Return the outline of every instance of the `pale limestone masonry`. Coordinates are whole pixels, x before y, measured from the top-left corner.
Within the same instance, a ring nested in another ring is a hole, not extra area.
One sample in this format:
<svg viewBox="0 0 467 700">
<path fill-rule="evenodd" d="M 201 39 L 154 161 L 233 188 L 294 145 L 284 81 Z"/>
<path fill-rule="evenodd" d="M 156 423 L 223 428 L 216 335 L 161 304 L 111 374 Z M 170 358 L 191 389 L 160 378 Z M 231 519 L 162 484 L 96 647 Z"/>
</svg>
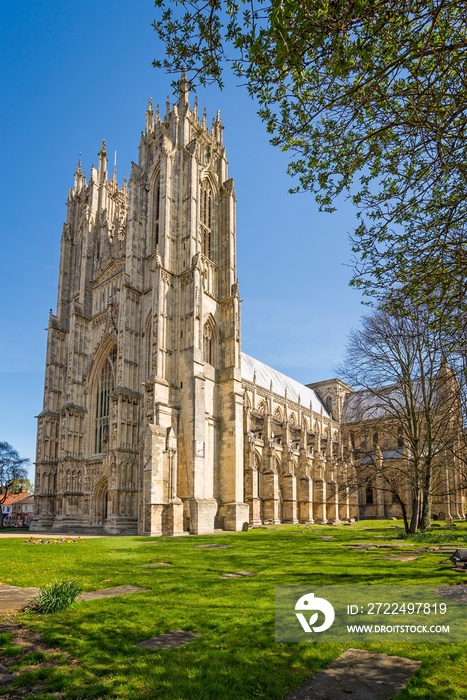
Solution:
<svg viewBox="0 0 467 700">
<path fill-rule="evenodd" d="M 88 180 L 78 164 L 62 236 L 57 311 L 49 320 L 44 403 L 38 422 L 34 530 L 129 533 L 154 536 L 212 532 L 216 529 L 241 530 L 246 524 L 336 522 L 358 517 L 357 496 L 345 487 L 352 478 L 353 462 L 345 459 L 339 424 L 348 387 L 337 379 L 304 386 L 241 352 L 240 304 L 236 266 L 235 190 L 228 173 L 219 113 L 208 130 L 205 114 L 200 120 L 196 105 L 190 106 L 186 82 L 181 79 L 178 104 L 168 105 L 162 118 L 150 101 L 139 149 L 139 164 L 133 163 L 130 180 L 119 187 L 115 173 L 108 177 L 105 141 Z"/>
</svg>

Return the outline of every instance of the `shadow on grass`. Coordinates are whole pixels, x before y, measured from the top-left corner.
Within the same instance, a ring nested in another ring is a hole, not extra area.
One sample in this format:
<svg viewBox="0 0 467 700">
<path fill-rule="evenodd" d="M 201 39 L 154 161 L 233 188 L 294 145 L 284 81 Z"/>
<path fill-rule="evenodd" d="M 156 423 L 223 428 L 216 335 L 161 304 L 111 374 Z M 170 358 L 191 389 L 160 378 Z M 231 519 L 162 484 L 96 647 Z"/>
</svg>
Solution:
<svg viewBox="0 0 467 700">
<path fill-rule="evenodd" d="M 389 541 L 395 537 L 394 527 L 378 525 L 374 527 L 303 527 L 304 535 L 296 536 L 297 526 L 214 536 L 152 539 L 122 538 L 85 541 L 77 557 L 71 546 L 65 562 L 51 553 L 53 548 L 30 548 L 23 557 L 8 544 L 15 561 L 15 586 L 32 577 L 31 569 L 41 572 L 53 570 L 54 577 L 66 575 L 70 570 L 86 590 L 131 583 L 148 589 L 147 593 L 79 603 L 74 609 L 38 620 L 30 613 L 21 616 L 25 625 L 41 632 L 47 641 L 80 661 L 78 667 L 71 669 L 68 681 L 60 669 L 50 670 L 50 686 L 64 684 L 65 698 L 121 698 L 125 700 L 163 698 L 169 700 L 234 698 L 238 700 L 257 698 L 279 700 L 340 654 L 346 646 L 323 644 L 279 644 L 274 638 L 275 585 L 408 585 L 412 583 L 444 584 L 454 582 L 450 571 L 435 565 L 431 554 L 409 563 L 383 561 L 381 549 L 355 553 L 341 544 L 375 539 L 375 533 Z M 447 650 L 435 645 L 428 649 L 413 646 L 408 649 L 386 643 L 374 650 L 422 659 L 424 665 L 400 699 L 451 700 L 463 698 L 467 658 L 465 645 L 450 647 L 456 663 L 450 662 Z M 137 642 L 180 628 L 203 636 L 181 649 L 151 651 L 133 648 Z M 245 570 L 256 572 L 256 577 L 221 580 L 220 574 Z M 156 561 L 170 561 L 173 565 L 146 570 L 139 565 Z M 228 544 L 233 548 L 220 550 L 196 547 L 203 543 Z M 320 536 L 333 536 L 333 540 L 319 540 Z"/>
</svg>

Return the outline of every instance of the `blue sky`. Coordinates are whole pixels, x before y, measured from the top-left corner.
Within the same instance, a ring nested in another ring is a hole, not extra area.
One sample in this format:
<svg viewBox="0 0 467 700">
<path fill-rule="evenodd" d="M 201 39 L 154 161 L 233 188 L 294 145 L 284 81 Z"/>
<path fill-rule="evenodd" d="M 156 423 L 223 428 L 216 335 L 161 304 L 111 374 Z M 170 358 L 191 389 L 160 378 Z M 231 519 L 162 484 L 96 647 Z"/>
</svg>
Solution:
<svg viewBox="0 0 467 700">
<path fill-rule="evenodd" d="M 24 457 L 35 458 L 36 415 L 41 411 L 49 307 L 56 311 L 59 247 L 68 188 L 72 185 L 79 154 L 88 174 L 105 137 L 111 167 L 116 149 L 118 182 L 130 173 L 130 162 L 137 159 L 137 148 L 149 97 L 164 106 L 172 79 L 151 66 L 152 59 L 162 52 L 151 26 L 155 13 L 151 0 L 81 0 L 78 4 L 56 0 L 4 0 L 0 10 L 2 52 L 0 66 L 2 157 L 0 188 L 2 195 L 1 240 L 0 439 L 11 443 Z M 359 293 L 348 288 L 350 251 L 347 237 L 355 222 L 352 208 L 344 203 L 334 215 L 319 214 L 311 195 L 290 195 L 287 190 L 293 183 L 286 174 L 287 156 L 269 144 L 266 132 L 246 91 L 230 78 L 223 92 L 213 88 L 198 91 L 199 109 L 207 108 L 209 121 L 220 108 L 231 177 L 235 179 L 237 198 L 238 269 L 242 308 L 242 338 L 244 351 L 305 383 L 335 376 L 333 367 L 341 359 L 350 327 L 356 326 L 363 310 Z"/>
</svg>

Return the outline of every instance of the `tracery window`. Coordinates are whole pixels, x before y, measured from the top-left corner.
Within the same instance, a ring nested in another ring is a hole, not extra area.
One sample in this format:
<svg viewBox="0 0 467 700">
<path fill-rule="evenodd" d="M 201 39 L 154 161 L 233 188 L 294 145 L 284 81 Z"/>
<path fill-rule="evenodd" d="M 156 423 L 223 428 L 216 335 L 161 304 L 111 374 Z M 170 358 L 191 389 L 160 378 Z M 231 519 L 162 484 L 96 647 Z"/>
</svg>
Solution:
<svg viewBox="0 0 467 700">
<path fill-rule="evenodd" d="M 204 180 L 201 184 L 201 196 L 200 219 L 200 227 L 202 254 L 212 260 L 212 230 L 213 208 L 213 199 L 211 186 L 207 180 Z"/>
<path fill-rule="evenodd" d="M 117 356 L 117 348 L 114 347 L 103 363 L 98 377 L 95 398 L 96 396 L 95 432 L 94 449 L 94 453 L 98 454 L 102 452 L 105 444 L 108 442 L 109 428 L 110 402 L 110 396 L 115 384 L 115 367 Z"/>
<path fill-rule="evenodd" d="M 374 502 L 373 483 L 371 479 L 367 482 L 365 492 L 365 500 L 366 504 L 373 504 Z"/>
</svg>

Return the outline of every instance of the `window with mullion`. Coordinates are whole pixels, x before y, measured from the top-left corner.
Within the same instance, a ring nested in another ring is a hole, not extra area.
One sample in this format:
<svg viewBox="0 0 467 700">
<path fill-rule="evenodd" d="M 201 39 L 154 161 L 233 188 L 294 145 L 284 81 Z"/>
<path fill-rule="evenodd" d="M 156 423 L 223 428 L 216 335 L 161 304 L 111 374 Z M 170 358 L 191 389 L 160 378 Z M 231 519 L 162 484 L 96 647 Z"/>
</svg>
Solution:
<svg viewBox="0 0 467 700">
<path fill-rule="evenodd" d="M 104 444 L 108 438 L 108 430 L 110 410 L 110 395 L 114 387 L 114 368 L 117 355 L 117 349 L 113 348 L 112 352 L 108 355 L 101 369 L 97 383 L 96 402 L 95 436 L 94 453 L 97 454 L 102 453 Z"/>
</svg>

